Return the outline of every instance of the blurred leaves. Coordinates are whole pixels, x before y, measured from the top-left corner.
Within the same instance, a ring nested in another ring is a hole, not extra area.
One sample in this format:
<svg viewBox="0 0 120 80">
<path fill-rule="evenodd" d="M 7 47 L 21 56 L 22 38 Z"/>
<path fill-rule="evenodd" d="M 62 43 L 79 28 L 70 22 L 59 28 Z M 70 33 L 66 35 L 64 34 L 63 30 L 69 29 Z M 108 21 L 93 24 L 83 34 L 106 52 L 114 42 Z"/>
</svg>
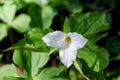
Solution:
<svg viewBox="0 0 120 80">
<path fill-rule="evenodd" d="M 9 24 L 11 24 L 12 21 L 15 15 L 16 11 L 16 6 L 13 2 L 12 4 L 12 0 L 11 2 L 8 2 L 4 4 L 2 5 L 4 6 L 0 6 L 0 19 Z"/>
<path fill-rule="evenodd" d="M 13 21 L 11 25 L 13 25 L 11 27 L 15 29 L 19 32 L 22 33 L 26 32 L 30 29 L 29 25 L 31 20 L 29 16 L 25 14 L 20 14 L 20 15 L 16 17 Z"/>
<path fill-rule="evenodd" d="M 38 27 L 42 29 L 45 29 L 50 27 L 52 23 L 52 20 L 57 13 L 53 8 L 49 6 L 45 6 L 41 7 L 35 5 L 31 5 L 28 9 L 28 13 L 30 14 L 32 20 L 31 25 L 32 26 Z"/>
<path fill-rule="evenodd" d="M 9 27 L 7 27 L 9 26 L 3 23 L 0 23 L 0 41 L 2 41 L 6 36 L 7 38 L 8 32 L 7 31 Z"/>
<path fill-rule="evenodd" d="M 31 4 L 31 5 L 27 7 L 26 12 L 28 12 L 28 14 L 23 12 L 24 13 L 19 13 L 22 8 L 24 9 L 27 5 L 25 5 L 25 3 L 21 1 L 16 1 L 12 0 L 14 1 L 10 0 L 12 1 L 2 1 L 1 5 L 0 6 L 0 19 L 2 20 L 1 24 L 5 24 L 5 25 L 9 27 L 9 28 L 8 27 L 6 31 L 6 29 L 4 29 L 5 32 L 0 34 L 0 41 L 4 39 L 7 35 L 8 30 L 10 28 L 12 28 L 19 32 L 19 33 L 23 33 L 27 32 L 32 28 L 37 27 L 41 29 L 46 29 L 50 28 L 51 24 L 52 24 L 52 20 L 55 16 L 57 13 L 55 9 L 48 5 L 44 6 L 37 5 L 38 2 L 40 2 L 35 0 L 35 4 Z M 0 25 L 0 31 L 1 30 L 3 30 L 3 27 L 1 29 L 1 27 L 2 25 Z M 31 0 L 31 2 L 34 2 L 34 0 Z"/>
<path fill-rule="evenodd" d="M 38 72 L 40 68 L 41 68 L 48 62 L 49 58 L 48 54 L 44 52 L 45 53 L 40 52 L 42 53 L 38 52 L 33 52 L 25 50 L 15 50 L 13 57 L 13 61 L 19 66 L 24 69 L 27 73 L 32 75 L 33 76 L 34 76 L 39 73 L 40 72 Z"/>
<path fill-rule="evenodd" d="M 14 64 L 10 64 L 6 65 L 0 68 L 0 80 L 7 80 L 6 77 L 15 77 L 13 78 L 17 77 L 15 78 L 19 77 L 18 74 L 17 70 Z M 13 80 L 12 78 L 11 80 Z M 15 80 L 15 79 L 14 78 L 14 80 Z"/>
</svg>

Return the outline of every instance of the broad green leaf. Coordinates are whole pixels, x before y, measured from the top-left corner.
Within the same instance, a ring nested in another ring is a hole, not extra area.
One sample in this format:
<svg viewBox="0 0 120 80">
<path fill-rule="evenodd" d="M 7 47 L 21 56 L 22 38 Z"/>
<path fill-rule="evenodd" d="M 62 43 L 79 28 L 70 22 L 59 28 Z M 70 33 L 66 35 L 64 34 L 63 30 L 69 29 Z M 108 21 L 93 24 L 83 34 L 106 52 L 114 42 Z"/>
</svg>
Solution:
<svg viewBox="0 0 120 80">
<path fill-rule="evenodd" d="M 31 53 L 32 55 L 31 61 L 32 65 L 32 76 L 36 76 L 34 75 L 38 74 L 39 69 L 41 68 L 48 62 L 49 58 L 48 53 L 43 52 L 39 53 L 41 52 L 33 52 Z"/>
<path fill-rule="evenodd" d="M 10 77 L 3 77 L 2 80 L 23 80 L 25 79 L 14 77 L 8 76 Z M 0 80 L 1 80 L 1 79 L 0 78 Z"/>
<path fill-rule="evenodd" d="M 82 74 L 83 74 L 82 69 L 82 64 L 79 60 L 75 60 L 77 61 L 74 61 L 74 65 L 77 70 Z"/>
<path fill-rule="evenodd" d="M 25 34 L 24 38 L 22 39 L 17 43 L 13 46 L 3 51 L 6 51 L 18 49 L 26 50 L 38 52 L 45 52 L 49 50 L 49 46 L 48 48 L 44 42 L 43 43 L 42 37 L 46 34 L 52 31 L 50 30 L 52 29 L 46 29 L 42 31 L 40 29 L 36 28 L 35 30 L 35 28 L 29 31 L 29 32 Z"/>
<path fill-rule="evenodd" d="M 13 55 L 13 59 L 14 63 L 18 65 L 20 67 L 24 69 L 27 73 L 31 74 L 31 55 L 30 51 L 24 50 L 15 50 Z"/>
<path fill-rule="evenodd" d="M 50 27 L 52 23 L 52 21 L 54 17 L 56 14 L 56 12 L 52 7 L 48 6 L 40 7 L 35 5 L 31 5 L 28 10 L 29 15 L 30 14 L 32 21 L 31 22 L 31 26 L 35 26 L 41 28 L 42 29 L 46 29 Z"/>
<path fill-rule="evenodd" d="M 10 1 L 9 1 L 2 6 L 0 6 L 0 19 L 5 22 L 9 24 L 11 23 L 15 15 L 16 11 L 16 6 L 13 2 L 12 0 Z"/>
<path fill-rule="evenodd" d="M 53 7 L 47 6 L 43 7 L 42 10 L 41 15 L 42 17 L 43 29 L 50 28 L 50 27 L 52 23 L 52 21 L 55 15 L 57 14 L 55 10 L 53 9 L 51 8 Z"/>
<path fill-rule="evenodd" d="M 40 48 L 45 47 L 45 43 L 43 42 L 42 37 L 44 36 L 44 32 L 39 29 L 33 29 L 26 34 L 25 35 L 25 39 L 26 37 L 29 41 L 30 42 L 34 45 L 33 46 L 37 47 L 35 48 Z"/>
<path fill-rule="evenodd" d="M 108 65 L 109 61 L 108 56 L 109 58 L 108 52 L 104 49 L 100 47 L 93 45 L 87 45 L 89 46 L 85 47 L 84 48 L 79 50 L 78 52 L 78 56 L 79 58 L 84 60 L 90 68 L 92 68 L 94 71 L 99 72 L 104 70 L 107 65 Z"/>
<path fill-rule="evenodd" d="M 34 76 L 38 73 L 39 69 L 43 67 L 48 61 L 49 57 L 47 52 L 33 52 L 26 50 L 15 50 L 13 57 L 13 61 L 19 66 L 25 70 L 29 75 Z"/>
<path fill-rule="evenodd" d="M 42 28 L 43 26 L 42 20 L 41 11 L 42 11 L 40 7 L 36 5 L 31 5 L 30 7 L 29 5 L 28 12 L 31 18 L 31 25 L 30 23 L 31 26 L 40 27 Z"/>
<path fill-rule="evenodd" d="M 66 18 L 64 22 L 63 28 L 63 32 L 67 32 L 65 33 L 71 32 L 69 24 L 69 21 L 67 17 Z"/>
<path fill-rule="evenodd" d="M 2 41 L 8 34 L 7 29 L 8 31 L 8 25 L 1 23 L 0 24 L 0 41 Z"/>
<path fill-rule="evenodd" d="M 36 28 L 37 29 L 33 29 L 26 34 L 25 37 L 26 39 L 27 37 L 27 40 L 31 41 L 31 44 L 37 48 L 40 48 L 38 49 L 43 48 L 46 46 L 42 39 L 42 38 L 44 35 L 42 31 L 40 29 Z"/>
<path fill-rule="evenodd" d="M 93 71 L 93 69 L 89 67 L 83 59 L 78 59 L 80 60 L 76 60 L 78 61 L 74 64 L 76 69 L 77 69 L 80 73 L 82 69 L 82 71 L 81 75 L 87 80 L 106 80 L 104 78 L 103 71 L 98 71 L 100 72 Z M 81 78 L 81 77 L 80 76 L 80 78 Z"/>
<path fill-rule="evenodd" d="M 15 29 L 19 32 L 23 33 L 28 31 L 30 28 L 30 23 L 31 19 L 30 19 L 29 15 L 25 14 L 20 14 L 20 15 L 16 17 L 13 21 L 11 25 L 11 27 Z"/>
<path fill-rule="evenodd" d="M 0 77 L 10 77 L 8 76 L 15 77 L 19 77 L 18 74 L 18 73 L 14 64 L 6 64 L 8 65 L 4 65 L 4 66 L 0 68 Z"/>
<path fill-rule="evenodd" d="M 73 32 L 77 32 L 82 34 L 87 37 L 90 35 L 94 35 L 95 34 L 106 30 L 109 29 L 109 26 L 107 22 L 106 23 L 105 13 L 103 12 L 90 12 L 85 14 L 79 13 L 75 13 L 71 15 L 70 22 L 71 31 Z"/>
<path fill-rule="evenodd" d="M 81 4 L 77 3 L 78 4 L 74 3 L 71 5 L 71 2 L 68 6 L 68 9 L 73 13 L 82 12 L 83 10 L 83 6 Z"/>
<path fill-rule="evenodd" d="M 43 69 L 38 75 L 34 77 L 34 80 L 69 80 L 67 79 L 62 78 L 64 77 L 59 77 L 59 75 L 62 71 L 60 69 L 54 68 L 45 68 L 47 69 Z"/>
<path fill-rule="evenodd" d="M 107 33 L 97 34 L 93 36 L 94 35 L 92 35 L 87 38 L 88 40 L 87 45 L 90 44 L 88 45 L 93 45 L 94 44 L 102 38 L 106 36 L 107 36 L 108 33 L 106 32 Z"/>
<path fill-rule="evenodd" d="M 2 80 L 25 80 L 23 79 L 18 77 L 14 77 L 8 76 L 7 77 L 3 77 Z M 1 80 L 1 79 L 0 78 L 0 80 Z"/>
<path fill-rule="evenodd" d="M 83 77 L 88 80 L 90 79 L 85 75 L 84 74 L 82 70 L 83 65 L 82 64 L 78 59 L 74 62 L 75 69 L 76 68 L 82 76 Z"/>
</svg>

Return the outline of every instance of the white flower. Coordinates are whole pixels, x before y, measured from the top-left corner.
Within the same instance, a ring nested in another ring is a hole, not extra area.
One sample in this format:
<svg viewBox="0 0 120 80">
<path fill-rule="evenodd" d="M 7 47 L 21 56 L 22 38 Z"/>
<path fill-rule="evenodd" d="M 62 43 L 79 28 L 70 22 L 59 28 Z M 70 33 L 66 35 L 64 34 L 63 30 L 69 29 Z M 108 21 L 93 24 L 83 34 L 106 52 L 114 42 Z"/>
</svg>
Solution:
<svg viewBox="0 0 120 80">
<path fill-rule="evenodd" d="M 49 33 L 42 38 L 42 40 L 48 45 L 46 46 L 50 46 L 56 48 L 60 48 L 59 52 L 60 58 L 63 64 L 67 66 L 67 67 L 71 67 L 70 66 L 76 58 L 77 54 L 77 50 L 80 48 L 81 48 L 85 45 L 88 40 L 82 36 L 82 35 L 75 32 L 71 33 L 72 32 L 68 33 L 65 33 L 60 31 L 57 31 Z"/>
</svg>

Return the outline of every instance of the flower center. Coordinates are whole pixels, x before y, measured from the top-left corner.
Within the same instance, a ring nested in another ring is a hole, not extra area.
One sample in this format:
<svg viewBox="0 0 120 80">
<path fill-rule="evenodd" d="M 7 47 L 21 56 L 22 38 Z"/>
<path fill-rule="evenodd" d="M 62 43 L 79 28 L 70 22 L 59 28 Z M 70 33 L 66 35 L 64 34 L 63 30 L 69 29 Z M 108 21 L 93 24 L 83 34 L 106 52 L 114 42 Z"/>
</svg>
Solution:
<svg viewBox="0 0 120 80">
<path fill-rule="evenodd" d="M 71 41 L 71 40 L 70 36 L 66 36 L 65 39 L 66 43 L 70 43 Z"/>
</svg>

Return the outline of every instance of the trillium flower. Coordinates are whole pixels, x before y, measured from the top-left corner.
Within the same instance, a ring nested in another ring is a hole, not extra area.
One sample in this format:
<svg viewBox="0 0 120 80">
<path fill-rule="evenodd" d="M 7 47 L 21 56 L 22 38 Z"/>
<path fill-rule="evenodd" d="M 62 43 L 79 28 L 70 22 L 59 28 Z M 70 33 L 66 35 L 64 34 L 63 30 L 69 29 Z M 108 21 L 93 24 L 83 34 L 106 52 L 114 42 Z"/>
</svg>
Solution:
<svg viewBox="0 0 120 80">
<path fill-rule="evenodd" d="M 77 54 L 77 50 L 80 48 L 81 48 L 85 45 L 88 40 L 80 34 L 79 34 L 75 32 L 71 33 L 72 32 L 68 33 L 65 33 L 60 31 L 57 31 L 49 33 L 42 38 L 42 39 L 47 45 L 48 46 L 54 47 L 55 48 L 59 48 L 60 49 L 59 52 L 60 59 L 62 63 L 68 67 L 70 67 L 75 59 L 76 59 Z"/>
</svg>

